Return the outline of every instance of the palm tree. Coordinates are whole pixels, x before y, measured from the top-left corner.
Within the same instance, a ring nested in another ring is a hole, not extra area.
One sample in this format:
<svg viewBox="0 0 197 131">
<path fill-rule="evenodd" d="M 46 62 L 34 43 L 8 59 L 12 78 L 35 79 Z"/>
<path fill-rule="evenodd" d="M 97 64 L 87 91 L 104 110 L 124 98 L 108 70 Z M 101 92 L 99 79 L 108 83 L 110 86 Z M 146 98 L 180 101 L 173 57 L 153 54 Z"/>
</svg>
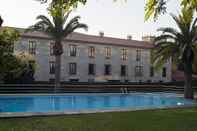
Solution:
<svg viewBox="0 0 197 131">
<path fill-rule="evenodd" d="M 64 9 L 66 8 L 67 10 L 66 4 L 63 3 L 63 0 L 59 0 L 55 5 L 53 4 L 52 3 L 48 9 L 50 16 L 51 14 L 52 20 L 52 21 L 47 17 L 43 15 L 39 15 L 37 18 L 37 20 L 39 20 L 36 24 L 30 27 L 27 31 L 40 31 L 45 33 L 50 36 L 51 36 L 55 43 L 54 46 L 55 64 L 55 91 L 57 87 L 60 87 L 61 67 L 61 55 L 63 54 L 63 50 L 62 41 L 64 39 L 73 32 L 77 29 L 82 28 L 86 30 L 88 29 L 87 25 L 79 22 L 80 17 L 78 16 L 75 17 L 68 21 L 69 13 L 70 15 L 71 11 L 67 12 L 68 11 Z"/>
<path fill-rule="evenodd" d="M 178 64 L 182 64 L 184 68 L 183 67 L 185 77 L 185 81 L 184 94 L 185 98 L 192 99 L 193 99 L 192 78 L 192 65 L 197 59 L 197 25 L 196 27 L 197 18 L 193 19 L 194 13 L 194 11 L 190 8 L 183 8 L 181 14 L 178 16 L 171 14 L 172 17 L 178 27 L 178 29 L 170 28 L 171 27 L 166 28 L 162 28 L 158 29 L 158 31 L 162 31 L 163 33 L 155 39 L 156 48 L 155 52 L 156 54 L 154 58 L 154 61 L 156 65 L 158 64 L 165 63 L 166 60 L 172 59 L 172 61 Z"/>
</svg>

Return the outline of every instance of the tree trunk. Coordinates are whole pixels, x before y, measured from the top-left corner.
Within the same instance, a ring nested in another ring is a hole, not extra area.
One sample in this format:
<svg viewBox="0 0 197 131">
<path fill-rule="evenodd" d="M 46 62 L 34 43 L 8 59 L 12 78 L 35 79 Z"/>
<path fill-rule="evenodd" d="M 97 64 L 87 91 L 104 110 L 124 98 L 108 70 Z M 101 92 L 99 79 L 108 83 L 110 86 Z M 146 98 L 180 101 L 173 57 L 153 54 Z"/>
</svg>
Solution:
<svg viewBox="0 0 197 131">
<path fill-rule="evenodd" d="M 60 87 L 61 70 L 61 55 L 56 55 L 55 58 L 55 93 L 57 89 L 58 88 Z"/>
<path fill-rule="evenodd" d="M 56 94 L 57 88 L 59 88 L 61 83 L 60 84 L 61 80 L 61 56 L 63 53 L 63 48 L 61 42 L 61 40 L 57 39 L 55 43 L 55 45 L 53 49 L 54 49 L 55 61 L 55 87 L 54 91 Z"/>
<path fill-rule="evenodd" d="M 184 68 L 185 82 L 184 93 L 184 97 L 187 99 L 193 99 L 194 97 L 194 95 L 192 87 L 192 65 L 190 61 L 188 61 L 184 64 Z"/>
<path fill-rule="evenodd" d="M 1 27 L 3 23 L 3 20 L 0 15 L 0 27 Z"/>
</svg>

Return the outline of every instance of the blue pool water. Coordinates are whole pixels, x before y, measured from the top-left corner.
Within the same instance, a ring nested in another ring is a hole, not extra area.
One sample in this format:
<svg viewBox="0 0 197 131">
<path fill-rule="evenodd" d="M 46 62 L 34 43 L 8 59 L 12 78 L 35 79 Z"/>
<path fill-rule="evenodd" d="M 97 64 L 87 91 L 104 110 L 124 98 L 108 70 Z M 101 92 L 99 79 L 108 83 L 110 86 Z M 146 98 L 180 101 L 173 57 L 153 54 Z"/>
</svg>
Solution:
<svg viewBox="0 0 197 131">
<path fill-rule="evenodd" d="M 169 93 L 132 93 L 128 94 L 76 94 L 54 95 L 44 95 L 10 96 L 0 96 L 0 113 L 7 112 L 38 112 L 69 111 L 92 110 L 99 109 L 108 110 L 106 109 L 111 109 L 144 108 L 148 108 L 165 107 L 176 106 L 191 105 L 195 104 L 194 101 L 187 100 L 177 96 L 177 94 Z"/>
</svg>

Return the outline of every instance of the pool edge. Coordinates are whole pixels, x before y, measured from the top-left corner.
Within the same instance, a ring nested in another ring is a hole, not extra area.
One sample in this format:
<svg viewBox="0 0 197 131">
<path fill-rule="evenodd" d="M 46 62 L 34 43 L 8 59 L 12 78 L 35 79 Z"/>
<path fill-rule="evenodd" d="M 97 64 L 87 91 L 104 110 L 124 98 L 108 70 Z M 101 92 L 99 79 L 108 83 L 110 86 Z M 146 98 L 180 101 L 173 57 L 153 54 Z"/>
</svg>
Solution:
<svg viewBox="0 0 197 131">
<path fill-rule="evenodd" d="M 28 112 L 14 113 L 12 112 L 0 113 L 0 119 L 7 118 L 18 118 L 35 117 L 41 117 L 58 116 L 74 115 L 89 114 L 102 113 L 119 112 L 125 112 L 136 111 L 140 111 L 147 110 L 145 111 L 151 110 L 168 109 L 183 109 L 197 107 L 197 104 L 193 104 L 195 105 L 191 105 L 171 106 L 162 107 L 146 108 L 133 108 L 117 109 L 110 109 L 102 110 L 104 109 L 91 110 L 87 110 L 73 111 L 69 111 L 53 112 Z"/>
</svg>

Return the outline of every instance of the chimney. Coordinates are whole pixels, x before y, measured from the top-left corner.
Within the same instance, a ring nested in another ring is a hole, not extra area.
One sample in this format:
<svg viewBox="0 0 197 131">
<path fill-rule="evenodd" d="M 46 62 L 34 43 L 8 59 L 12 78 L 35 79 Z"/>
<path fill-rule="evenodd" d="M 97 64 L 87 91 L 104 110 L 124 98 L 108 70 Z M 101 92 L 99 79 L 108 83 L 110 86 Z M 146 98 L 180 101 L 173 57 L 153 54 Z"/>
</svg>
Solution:
<svg viewBox="0 0 197 131">
<path fill-rule="evenodd" d="M 132 35 L 127 35 L 127 39 L 130 40 L 132 40 Z"/>
<path fill-rule="evenodd" d="M 150 42 L 150 43 L 154 42 L 155 36 L 147 35 L 148 36 L 143 36 L 142 39 L 143 41 Z"/>
<path fill-rule="evenodd" d="M 99 34 L 100 37 L 104 37 L 104 32 L 102 31 L 100 31 Z"/>
</svg>

